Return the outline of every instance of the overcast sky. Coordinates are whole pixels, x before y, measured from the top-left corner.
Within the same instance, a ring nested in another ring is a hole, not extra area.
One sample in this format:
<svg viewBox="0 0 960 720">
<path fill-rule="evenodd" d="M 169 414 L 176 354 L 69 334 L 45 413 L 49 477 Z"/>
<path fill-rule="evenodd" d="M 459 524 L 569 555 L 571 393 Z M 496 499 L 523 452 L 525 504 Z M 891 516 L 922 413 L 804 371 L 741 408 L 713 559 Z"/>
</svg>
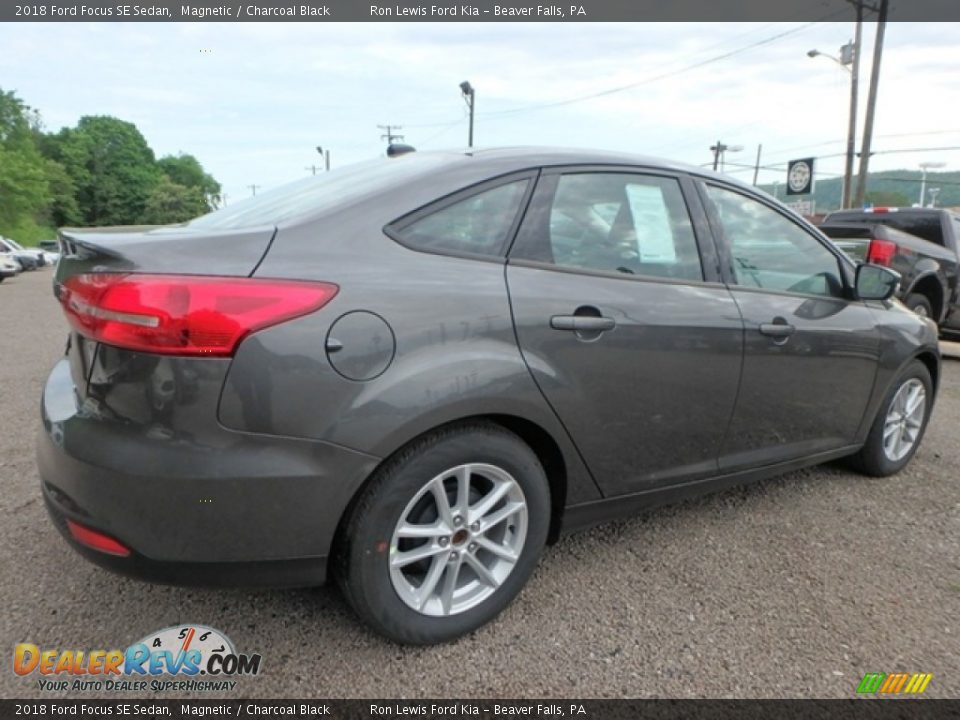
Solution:
<svg viewBox="0 0 960 720">
<path fill-rule="evenodd" d="M 658 24 L 409 23 L 299 24 L 279 23 L 0 24 L 0 84 L 40 111 L 49 130 L 75 124 L 83 114 L 110 114 L 135 123 L 158 155 L 191 152 L 220 180 L 231 201 L 250 195 L 250 183 L 267 189 L 308 174 L 307 166 L 320 162 L 315 146 L 329 147 L 334 167 L 377 156 L 385 149 L 377 124 L 400 124 L 407 142 L 424 149 L 465 146 L 467 133 L 466 108 L 457 85 L 467 78 L 477 90 L 476 145 L 483 146 L 530 144 L 616 149 L 701 164 L 711 161 L 710 146 L 718 139 L 745 149 L 727 157 L 729 162 L 753 164 L 758 144 L 763 143 L 763 165 L 795 158 L 844 153 L 850 74 L 827 58 L 807 58 L 811 47 L 834 54 L 853 35 L 852 23 Z M 957 24 L 889 24 L 887 31 L 874 141 L 876 151 L 960 146 L 960 45 Z M 877 154 L 872 169 L 913 168 L 923 161 L 942 161 L 960 171 L 960 150 Z M 862 120 L 875 25 L 867 23 L 861 81 Z M 842 156 L 817 161 L 822 176 L 842 173 Z M 558 103 L 633 84 L 630 89 L 563 105 Z M 785 171 L 762 171 L 760 182 L 784 181 Z M 750 181 L 752 170 L 737 175 Z"/>
</svg>

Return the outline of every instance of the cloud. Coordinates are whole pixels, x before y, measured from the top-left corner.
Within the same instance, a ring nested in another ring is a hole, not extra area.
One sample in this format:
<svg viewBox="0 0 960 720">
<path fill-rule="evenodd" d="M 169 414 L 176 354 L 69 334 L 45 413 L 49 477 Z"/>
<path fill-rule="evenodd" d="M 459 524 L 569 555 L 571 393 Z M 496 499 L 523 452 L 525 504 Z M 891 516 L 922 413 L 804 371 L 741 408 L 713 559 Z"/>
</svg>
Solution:
<svg viewBox="0 0 960 720">
<path fill-rule="evenodd" d="M 746 147 L 736 162 L 750 163 L 760 142 L 770 163 L 808 154 L 842 152 L 846 131 L 848 74 L 829 60 L 805 56 L 813 46 L 831 54 L 853 34 L 849 23 L 790 23 L 670 24 L 409 23 L 315 24 L 276 23 L 9 24 L 0 28 L 0 76 L 5 90 L 12 89 L 41 112 L 50 128 L 74 124 L 83 114 L 110 114 L 136 122 L 159 155 L 183 151 L 195 154 L 233 195 L 240 197 L 253 182 L 266 188 L 302 176 L 317 159 L 315 145 L 330 148 L 334 166 L 382 154 L 379 124 L 401 124 L 407 141 L 424 148 L 463 145 L 466 137 L 465 109 L 457 85 L 468 78 L 477 90 L 477 142 L 483 145 L 547 144 L 619 149 L 700 164 L 710 162 L 709 146 L 718 140 Z M 954 26 L 937 24 L 891 23 L 888 28 L 876 127 L 880 136 L 956 129 L 956 134 L 876 139 L 877 149 L 960 145 L 960 125 L 944 110 L 960 106 L 960 86 L 953 81 L 960 59 Z M 930 154 L 876 155 L 874 168 L 913 167 Z M 633 89 L 566 105 L 538 107 L 633 83 Z M 862 87 L 865 101 L 873 25 L 867 24 Z M 839 173 L 843 158 L 824 158 L 819 168 Z M 960 152 L 948 151 L 935 158 L 960 168 Z M 768 44 L 743 49 L 787 31 L 791 33 Z M 761 180 L 781 179 L 779 171 L 762 173 Z M 729 58 L 709 62 L 712 58 L 741 50 Z"/>
</svg>

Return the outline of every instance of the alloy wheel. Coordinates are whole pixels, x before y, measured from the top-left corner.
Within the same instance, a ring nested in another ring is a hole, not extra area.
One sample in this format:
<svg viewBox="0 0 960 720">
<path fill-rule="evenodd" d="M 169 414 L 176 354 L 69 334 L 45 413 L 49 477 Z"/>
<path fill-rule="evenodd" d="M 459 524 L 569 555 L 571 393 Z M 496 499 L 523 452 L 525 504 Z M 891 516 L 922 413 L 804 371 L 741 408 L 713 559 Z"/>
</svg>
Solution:
<svg viewBox="0 0 960 720">
<path fill-rule="evenodd" d="M 891 462 L 899 462 L 912 450 L 916 443 L 923 425 L 926 406 L 926 392 L 924 384 L 918 378 L 911 378 L 901 385 L 891 401 L 884 423 L 882 442 L 884 453 Z"/>
<path fill-rule="evenodd" d="M 481 604 L 501 586 L 513 570 L 522 553 L 527 534 L 528 508 L 522 488 L 506 470 L 490 464 L 472 463 L 457 466 L 437 475 L 424 484 L 402 512 L 393 533 L 389 550 L 389 571 L 393 588 L 405 604 L 421 614 L 431 616 L 449 616 L 465 612 Z"/>
</svg>

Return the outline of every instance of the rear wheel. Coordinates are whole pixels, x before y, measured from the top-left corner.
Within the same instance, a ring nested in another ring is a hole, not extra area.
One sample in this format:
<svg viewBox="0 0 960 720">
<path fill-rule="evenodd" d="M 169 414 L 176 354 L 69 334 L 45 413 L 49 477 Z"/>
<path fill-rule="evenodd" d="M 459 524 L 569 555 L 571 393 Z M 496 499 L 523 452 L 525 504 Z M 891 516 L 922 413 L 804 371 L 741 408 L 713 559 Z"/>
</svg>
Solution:
<svg viewBox="0 0 960 720">
<path fill-rule="evenodd" d="M 933 318 L 933 313 L 932 304 L 927 297 L 919 293 L 912 293 L 905 298 L 904 303 L 906 307 L 921 317 L 926 317 Z"/>
<path fill-rule="evenodd" d="M 933 398 L 931 377 L 928 369 L 921 361 L 915 360 L 902 371 L 881 406 L 864 446 L 852 459 L 855 468 L 869 475 L 880 477 L 895 474 L 909 463 L 921 442 L 930 414 Z"/>
<path fill-rule="evenodd" d="M 358 501 L 343 529 L 338 556 L 340 584 L 348 601 L 365 622 L 391 639 L 409 644 L 429 644 L 449 641 L 478 628 L 498 615 L 517 595 L 530 576 L 545 543 L 549 524 L 550 502 L 547 482 L 541 465 L 532 450 L 515 435 L 495 425 L 473 424 L 440 431 L 413 444 L 382 468 Z"/>
</svg>

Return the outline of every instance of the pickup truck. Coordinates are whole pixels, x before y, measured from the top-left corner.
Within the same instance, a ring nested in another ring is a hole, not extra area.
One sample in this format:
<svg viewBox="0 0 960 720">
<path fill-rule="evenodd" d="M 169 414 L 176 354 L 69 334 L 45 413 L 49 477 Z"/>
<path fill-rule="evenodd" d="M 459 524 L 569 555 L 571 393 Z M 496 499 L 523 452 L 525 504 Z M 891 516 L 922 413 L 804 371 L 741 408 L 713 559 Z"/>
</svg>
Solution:
<svg viewBox="0 0 960 720">
<path fill-rule="evenodd" d="M 902 277 L 898 297 L 914 312 L 932 318 L 943 332 L 960 333 L 960 222 L 960 216 L 947 210 L 935 208 L 874 208 L 861 210 L 844 210 L 829 214 L 821 224 L 819 229 L 856 260 L 886 266 L 900 273 Z"/>
</svg>

